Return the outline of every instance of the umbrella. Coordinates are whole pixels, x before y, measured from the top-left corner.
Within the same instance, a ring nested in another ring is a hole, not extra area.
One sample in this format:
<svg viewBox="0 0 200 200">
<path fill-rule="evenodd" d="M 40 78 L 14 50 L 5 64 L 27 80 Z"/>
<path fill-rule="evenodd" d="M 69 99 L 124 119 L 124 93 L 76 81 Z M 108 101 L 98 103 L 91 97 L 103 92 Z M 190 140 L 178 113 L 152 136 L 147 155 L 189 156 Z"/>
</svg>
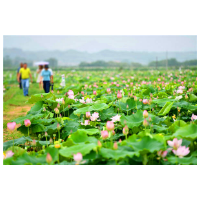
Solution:
<svg viewBox="0 0 200 200">
<path fill-rule="evenodd" d="M 48 65 L 50 63 L 45 61 L 41 61 L 39 62 L 34 62 L 34 66 L 44 65 Z"/>
</svg>

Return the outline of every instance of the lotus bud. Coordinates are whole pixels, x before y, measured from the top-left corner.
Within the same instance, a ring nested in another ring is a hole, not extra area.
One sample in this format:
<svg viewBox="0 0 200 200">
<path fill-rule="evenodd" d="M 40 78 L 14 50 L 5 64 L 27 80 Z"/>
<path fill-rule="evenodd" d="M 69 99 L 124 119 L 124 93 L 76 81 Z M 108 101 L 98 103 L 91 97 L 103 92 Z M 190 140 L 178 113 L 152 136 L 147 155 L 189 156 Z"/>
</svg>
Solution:
<svg viewBox="0 0 200 200">
<path fill-rule="evenodd" d="M 24 123 L 26 127 L 28 127 L 32 124 L 31 123 L 29 119 L 25 119 L 27 120 L 24 120 Z"/>
<path fill-rule="evenodd" d="M 90 118 L 91 115 L 90 112 L 86 112 L 86 118 Z"/>
<path fill-rule="evenodd" d="M 114 142 L 113 148 L 114 150 L 118 149 L 118 147 L 117 142 Z"/>
<path fill-rule="evenodd" d="M 146 117 L 143 122 L 143 124 L 145 127 L 148 126 L 148 121 L 147 123 Z"/>
<path fill-rule="evenodd" d="M 51 145 L 53 143 L 53 139 L 51 137 L 49 141 L 50 143 Z"/>
<path fill-rule="evenodd" d="M 119 99 L 123 98 L 122 97 L 121 91 L 120 93 L 118 90 L 117 97 Z"/>
<path fill-rule="evenodd" d="M 152 120 L 150 116 L 148 119 L 149 119 L 149 122 L 153 121 Z"/>
<path fill-rule="evenodd" d="M 56 108 L 54 110 L 56 114 L 59 114 L 59 110 L 60 109 Z"/>
<path fill-rule="evenodd" d="M 50 154 L 48 153 L 47 152 L 46 161 L 49 165 L 52 161 L 52 158 Z"/>
<path fill-rule="evenodd" d="M 129 131 L 129 129 L 127 125 L 125 125 L 125 127 L 123 129 L 123 133 L 124 135 L 128 135 Z"/>
<path fill-rule="evenodd" d="M 143 115 L 144 118 L 147 118 L 148 117 L 148 113 L 147 110 L 144 110 Z"/>
<path fill-rule="evenodd" d="M 60 130 L 60 128 L 61 128 L 59 123 L 57 123 L 57 129 Z"/>
<path fill-rule="evenodd" d="M 111 121 L 107 121 L 106 125 L 106 129 L 109 131 L 115 130 L 114 129 L 114 123 Z"/>
<path fill-rule="evenodd" d="M 104 130 L 106 131 L 101 131 L 101 135 L 103 139 L 104 139 L 108 138 L 109 134 L 108 135 L 108 131 Z"/>
<path fill-rule="evenodd" d="M 48 135 L 47 131 L 46 133 L 45 131 L 45 137 L 49 136 Z"/>
<path fill-rule="evenodd" d="M 95 91 L 92 92 L 94 93 L 92 94 L 97 95 L 97 92 Z"/>
<path fill-rule="evenodd" d="M 101 142 L 98 140 L 97 145 L 100 149 L 102 146 Z"/>
</svg>

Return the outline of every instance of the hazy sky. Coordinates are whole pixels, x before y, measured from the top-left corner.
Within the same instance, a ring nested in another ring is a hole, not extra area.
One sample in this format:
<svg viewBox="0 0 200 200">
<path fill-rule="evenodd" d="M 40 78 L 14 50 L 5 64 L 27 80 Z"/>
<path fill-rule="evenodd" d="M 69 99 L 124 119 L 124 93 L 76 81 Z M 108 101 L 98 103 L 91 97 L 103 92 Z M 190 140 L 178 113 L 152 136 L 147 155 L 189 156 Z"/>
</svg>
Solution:
<svg viewBox="0 0 200 200">
<path fill-rule="evenodd" d="M 150 52 L 155 51 L 159 52 L 166 51 L 197 51 L 197 36 L 3 36 L 3 42 L 4 48 L 19 48 L 23 50 L 35 51 L 44 50 L 67 50 L 72 49 L 76 50 L 81 51 L 95 52 L 107 49 L 111 50 L 122 51 L 146 51 Z"/>
</svg>

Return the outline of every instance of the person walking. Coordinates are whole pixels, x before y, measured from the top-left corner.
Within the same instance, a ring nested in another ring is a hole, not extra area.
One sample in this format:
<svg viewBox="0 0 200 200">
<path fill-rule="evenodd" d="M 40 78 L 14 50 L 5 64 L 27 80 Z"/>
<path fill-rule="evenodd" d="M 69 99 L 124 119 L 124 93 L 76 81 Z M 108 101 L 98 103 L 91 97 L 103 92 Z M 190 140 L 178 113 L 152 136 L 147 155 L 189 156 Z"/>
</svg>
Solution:
<svg viewBox="0 0 200 200">
<path fill-rule="evenodd" d="M 20 63 L 20 66 L 17 70 L 17 81 L 18 79 L 18 75 L 19 77 L 19 82 L 18 80 L 19 84 L 19 88 L 22 89 L 21 76 L 19 73 L 20 69 L 23 67 L 23 63 Z"/>
<path fill-rule="evenodd" d="M 41 73 L 43 69 L 43 65 L 39 65 L 39 69 L 37 71 L 38 74 L 37 83 L 39 83 L 39 89 L 42 89 L 43 83 L 43 82 L 42 78 Z"/>
<path fill-rule="evenodd" d="M 31 83 L 32 81 L 32 76 L 29 68 L 27 68 L 27 63 L 24 63 L 23 66 L 24 67 L 19 70 L 18 81 L 19 83 L 19 77 L 21 74 L 21 78 L 23 91 L 24 96 L 30 96 L 28 95 L 29 83 L 29 76 L 31 79 Z"/>
<path fill-rule="evenodd" d="M 42 70 L 41 75 L 43 78 L 43 86 L 45 93 L 49 93 L 50 87 L 50 80 L 53 85 L 53 74 L 52 70 L 50 70 L 48 65 L 45 65 L 44 68 L 44 70 Z"/>
</svg>

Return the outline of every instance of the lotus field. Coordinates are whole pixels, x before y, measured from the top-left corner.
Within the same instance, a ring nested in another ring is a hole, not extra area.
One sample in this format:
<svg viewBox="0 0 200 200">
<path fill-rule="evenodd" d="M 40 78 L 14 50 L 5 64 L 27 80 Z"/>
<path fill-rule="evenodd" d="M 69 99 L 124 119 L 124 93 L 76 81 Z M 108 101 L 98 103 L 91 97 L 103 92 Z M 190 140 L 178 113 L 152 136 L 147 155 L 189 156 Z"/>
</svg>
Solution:
<svg viewBox="0 0 200 200">
<path fill-rule="evenodd" d="M 73 71 L 67 72 L 63 71 L 58 74 L 59 80 L 62 74 L 64 74 L 65 80 L 65 86 L 59 83 L 50 93 L 35 94 L 27 98 L 27 102 L 32 105 L 31 109 L 27 112 L 26 116 L 20 117 L 7 123 L 7 128 L 12 136 L 13 131 L 17 130 L 23 134 L 22 137 L 4 142 L 3 147 L 3 161 L 4 165 L 21 165 L 30 164 L 35 165 L 39 164 L 44 165 L 197 165 L 197 71 L 187 70 L 180 71 L 176 70 L 162 71 L 135 71 L 131 70 L 123 71 Z"/>
</svg>

